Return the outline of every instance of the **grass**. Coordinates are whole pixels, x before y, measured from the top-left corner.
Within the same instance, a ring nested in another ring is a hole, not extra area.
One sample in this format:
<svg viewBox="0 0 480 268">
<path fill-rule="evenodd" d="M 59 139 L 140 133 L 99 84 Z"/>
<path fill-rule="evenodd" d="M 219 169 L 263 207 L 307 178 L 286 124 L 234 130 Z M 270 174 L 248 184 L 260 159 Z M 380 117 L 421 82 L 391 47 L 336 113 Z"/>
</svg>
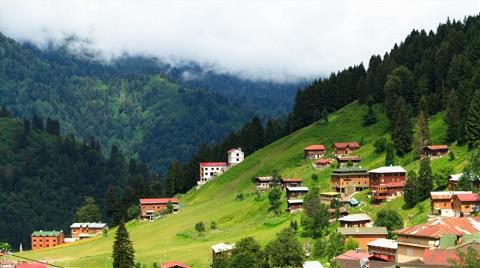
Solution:
<svg viewBox="0 0 480 268">
<path fill-rule="evenodd" d="M 168 260 L 182 261 L 194 267 L 207 267 L 211 261 L 210 252 L 211 245 L 221 242 L 232 243 L 246 236 L 253 236 L 264 245 L 274 238 L 276 233 L 289 225 L 291 219 L 300 219 L 299 215 L 284 214 L 277 216 L 268 210 L 268 199 L 265 192 L 258 198 L 255 193 L 251 178 L 255 176 L 271 175 L 276 168 L 283 177 L 302 177 L 308 187 L 319 186 L 321 191 L 330 191 L 330 184 L 329 180 L 332 168 L 317 170 L 312 167 L 312 160 L 303 160 L 303 148 L 308 145 L 322 143 L 328 147 L 327 155 L 331 153 L 330 145 L 334 142 L 343 141 L 359 141 L 363 147 L 355 153 L 362 157 L 362 166 L 369 169 L 384 165 L 385 153 L 375 153 L 373 149 L 373 141 L 381 136 L 388 137 L 388 122 L 378 106 L 374 106 L 379 122 L 368 127 L 362 127 L 361 122 L 367 108 L 354 102 L 330 116 L 328 122 L 317 122 L 271 144 L 249 156 L 241 163 L 198 190 L 194 189 L 179 198 L 184 208 L 177 214 L 168 216 L 155 222 L 130 222 L 127 226 L 136 250 L 136 261 L 150 266 L 155 262 L 159 264 Z M 99 237 L 72 244 L 34 252 L 22 253 L 27 257 L 40 259 L 71 267 L 111 267 L 110 257 L 115 230 L 111 230 L 106 237 Z M 371 205 L 367 199 L 367 191 L 356 194 L 357 199 L 366 203 L 359 208 L 351 209 L 351 212 L 364 211 L 373 216 L 381 207 L 392 207 L 400 213 L 408 225 L 424 222 L 429 210 L 429 201 L 423 201 L 423 211 L 418 207 L 403 210 L 404 201 L 401 197 L 383 205 Z M 450 172 L 460 171 L 465 163 L 467 152 L 465 147 L 452 146 L 457 157 L 453 162 L 445 158 L 432 161 L 433 172 L 446 177 Z M 430 130 L 432 134 L 432 141 L 439 143 L 444 139 L 445 127 L 442 113 L 430 118 Z M 202 237 L 195 233 L 194 224 L 202 220 L 208 228 L 211 221 L 216 221 L 218 226 L 217 230 L 208 230 Z M 397 158 L 397 162 L 403 165 L 409 170 L 418 168 L 418 161 L 414 161 L 411 153 L 401 158 Z M 237 193 L 245 195 L 243 200 L 236 200 Z M 301 238 L 303 243 L 313 243 L 309 238 Z M 317 180 L 311 180 L 312 173 L 319 175 Z"/>
</svg>

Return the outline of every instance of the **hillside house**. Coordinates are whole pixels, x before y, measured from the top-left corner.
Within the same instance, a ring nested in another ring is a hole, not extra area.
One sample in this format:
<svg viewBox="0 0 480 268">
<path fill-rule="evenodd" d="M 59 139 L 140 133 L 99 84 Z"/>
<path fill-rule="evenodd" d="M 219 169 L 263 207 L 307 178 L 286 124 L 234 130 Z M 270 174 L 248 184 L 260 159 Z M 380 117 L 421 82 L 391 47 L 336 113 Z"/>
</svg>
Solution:
<svg viewBox="0 0 480 268">
<path fill-rule="evenodd" d="M 274 178 L 271 176 L 263 176 L 259 177 L 256 177 L 255 180 L 255 185 L 256 189 L 262 191 L 270 189 L 273 183 Z"/>
<path fill-rule="evenodd" d="M 423 151 L 424 155 L 431 158 L 435 158 L 444 156 L 448 154 L 449 150 L 449 149 L 448 145 L 429 145 L 424 147 L 423 146 Z"/>
<path fill-rule="evenodd" d="M 476 193 L 458 193 L 453 196 L 453 208 L 454 212 L 457 217 L 461 217 L 468 216 L 474 212 L 475 212 L 479 210 L 480 200 L 480 196 Z"/>
<path fill-rule="evenodd" d="M 291 187 L 297 187 L 302 185 L 303 181 L 303 179 L 299 178 L 282 178 L 281 180 L 282 188 Z"/>
<path fill-rule="evenodd" d="M 168 261 L 162 264 L 161 264 L 160 268 L 189 268 L 191 267 L 183 263 L 176 261 Z"/>
<path fill-rule="evenodd" d="M 337 220 L 339 221 L 341 227 L 372 227 L 371 220 L 371 219 L 367 214 L 363 213 L 359 213 L 357 214 L 352 214 L 342 217 Z"/>
<path fill-rule="evenodd" d="M 425 250 L 434 250 L 439 248 L 442 236 L 453 236 L 453 244 L 460 244 L 464 235 L 476 233 L 480 232 L 480 217 L 464 217 L 462 218 L 451 218 L 439 219 L 422 224 L 404 228 L 396 231 L 398 247 L 397 254 L 398 260 L 410 260 L 414 258 L 418 258 L 423 259 Z"/>
<path fill-rule="evenodd" d="M 405 185 L 406 170 L 400 166 L 386 166 L 375 169 L 369 171 L 369 181 L 371 193 L 371 197 L 373 201 L 380 202 L 385 200 L 389 201 L 394 198 L 403 194 L 403 190 Z"/>
<path fill-rule="evenodd" d="M 201 162 L 199 166 L 200 167 L 199 176 L 199 181 L 197 181 L 197 185 L 200 186 L 215 178 L 217 176 L 223 173 L 227 168 L 227 163 L 225 162 Z"/>
<path fill-rule="evenodd" d="M 368 251 L 369 254 L 373 255 L 376 259 L 381 259 L 388 262 L 396 262 L 396 257 L 398 246 L 397 242 L 394 240 L 381 238 L 367 243 Z"/>
<path fill-rule="evenodd" d="M 448 188 L 450 191 L 454 191 L 456 188 L 456 186 L 460 178 L 463 174 L 464 173 L 459 173 L 457 174 L 453 174 L 448 177 Z"/>
<path fill-rule="evenodd" d="M 71 233 L 71 237 L 73 238 L 82 239 L 97 236 L 95 235 L 101 234 L 104 230 L 108 230 L 108 227 L 106 223 L 102 223 L 98 222 L 100 223 L 73 223 L 70 227 Z"/>
<path fill-rule="evenodd" d="M 333 153 L 333 155 L 348 155 L 352 153 L 354 151 L 359 149 L 360 147 L 361 146 L 357 143 L 359 142 L 337 142 L 332 145 Z"/>
<path fill-rule="evenodd" d="M 369 186 L 369 175 L 366 169 L 359 168 L 353 167 L 348 168 L 342 168 L 333 170 L 331 177 L 331 188 L 333 192 L 340 193 L 342 197 L 351 195 L 356 192 L 366 190 Z"/>
<path fill-rule="evenodd" d="M 301 186 L 293 187 L 287 186 L 286 189 L 286 195 L 287 199 L 292 199 L 296 198 L 301 197 L 308 193 L 308 187 Z"/>
<path fill-rule="evenodd" d="M 359 243 L 359 248 L 367 252 L 368 247 L 367 244 L 371 242 L 381 238 L 386 239 L 388 233 L 386 228 L 384 227 L 340 227 L 336 230 L 340 233 L 347 239 L 350 237 Z"/>
<path fill-rule="evenodd" d="M 320 193 L 320 201 L 324 203 L 330 204 L 332 200 L 337 199 L 339 199 L 340 201 L 341 195 L 341 194 L 337 192 L 322 192 L 324 193 Z"/>
<path fill-rule="evenodd" d="M 229 150 L 228 149 L 227 155 L 228 153 L 228 158 L 227 163 L 228 161 L 228 166 L 231 167 L 236 165 L 240 163 L 244 160 L 244 153 L 241 148 L 233 148 Z"/>
<path fill-rule="evenodd" d="M 442 191 L 438 192 L 431 192 L 431 204 L 432 214 L 439 215 L 447 217 L 451 217 L 455 216 L 453 205 L 454 195 L 459 194 L 470 194 L 473 192 L 467 191 L 447 191 L 445 192 Z"/>
<path fill-rule="evenodd" d="M 310 145 L 304 148 L 304 158 L 307 159 L 318 159 L 322 158 L 325 154 L 325 146 L 323 145 Z"/>
<path fill-rule="evenodd" d="M 229 256 L 234 248 L 235 246 L 235 244 L 231 244 L 219 243 L 220 244 L 216 244 L 211 247 L 212 251 L 212 258 L 213 262 L 219 257 L 225 256 Z"/>
<path fill-rule="evenodd" d="M 64 243 L 64 235 L 63 230 L 58 231 L 52 230 L 54 231 L 45 231 L 42 230 L 38 231 L 34 231 L 31 235 L 31 249 L 33 250 L 37 250 L 41 249 L 54 247 L 60 245 Z"/>
<path fill-rule="evenodd" d="M 144 199 L 140 199 L 140 218 L 143 219 L 151 220 L 157 215 L 161 213 L 166 210 L 169 203 L 173 206 L 173 211 L 177 211 L 178 209 L 178 199 L 176 198 L 142 198 Z"/>
<path fill-rule="evenodd" d="M 335 208 L 328 208 L 329 218 L 331 220 L 335 220 L 336 222 L 337 212 Z M 346 216 L 349 215 L 347 208 L 343 207 L 339 207 L 338 212 L 340 217 Z"/>
<path fill-rule="evenodd" d="M 343 155 L 341 156 L 337 156 L 336 158 L 337 162 L 340 167 L 346 167 L 350 162 L 353 166 L 357 166 L 361 161 L 361 158 L 358 156 L 347 155 Z"/>
<path fill-rule="evenodd" d="M 304 210 L 303 209 L 303 199 L 288 199 L 287 202 L 287 207 L 286 211 L 291 213 Z"/>
<path fill-rule="evenodd" d="M 320 158 L 315 161 L 313 165 L 315 168 L 322 169 L 328 167 L 333 161 L 332 159 L 326 158 Z"/>
</svg>

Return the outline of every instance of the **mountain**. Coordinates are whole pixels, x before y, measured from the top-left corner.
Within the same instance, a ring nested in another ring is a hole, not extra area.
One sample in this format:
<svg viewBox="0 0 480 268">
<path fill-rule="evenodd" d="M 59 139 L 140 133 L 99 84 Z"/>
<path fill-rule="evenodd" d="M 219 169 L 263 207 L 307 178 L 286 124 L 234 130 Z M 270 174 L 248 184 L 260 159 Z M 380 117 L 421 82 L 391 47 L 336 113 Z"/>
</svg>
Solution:
<svg viewBox="0 0 480 268">
<path fill-rule="evenodd" d="M 362 117 L 367 111 L 367 106 L 354 102 L 329 116 L 329 122 L 319 121 L 297 131 L 251 154 L 241 163 L 198 190 L 193 189 L 179 198 L 183 208 L 178 213 L 153 222 L 131 222 L 127 224 L 136 252 L 136 261 L 148 265 L 174 259 L 188 263 L 193 267 L 206 267 L 210 263 L 211 245 L 221 242 L 233 243 L 246 236 L 253 236 L 263 244 L 273 239 L 276 233 L 283 228 L 289 226 L 291 218 L 300 221 L 300 215 L 284 213 L 277 217 L 270 209 L 266 192 L 256 196 L 252 181 L 252 177 L 270 175 L 276 170 L 284 177 L 302 177 L 308 187 L 318 186 L 323 191 L 329 191 L 331 167 L 324 170 L 317 170 L 312 167 L 312 160 L 303 160 L 303 148 L 310 144 L 326 144 L 327 154 L 331 153 L 330 145 L 334 142 L 355 140 L 360 142 L 362 146 L 358 153 L 362 159 L 362 167 L 373 168 L 383 165 L 386 153 L 375 153 L 373 145 L 374 141 L 381 137 L 389 138 L 389 124 L 380 105 L 374 106 L 374 111 L 378 118 L 378 122 L 365 128 L 362 124 Z M 100 237 L 41 251 L 24 253 L 28 257 L 51 261 L 60 264 L 82 267 L 104 267 L 109 261 L 115 230 L 111 230 L 106 237 Z M 468 155 L 466 146 L 451 145 L 451 150 L 456 154 L 456 159 L 451 161 L 447 158 L 433 160 L 432 169 L 445 183 L 450 173 L 461 171 Z M 403 197 L 381 206 L 369 206 L 370 210 L 366 212 L 372 215 L 382 207 L 392 207 L 398 211 L 409 225 L 425 221 L 430 205 L 429 200 L 423 201 L 423 211 L 417 208 L 403 209 Z M 446 129 L 443 112 L 430 117 L 429 125 L 432 143 L 440 143 L 445 139 Z M 203 220 L 208 227 L 211 221 L 217 221 L 218 230 L 208 230 L 204 236 L 198 236 L 195 231 L 194 224 Z M 416 170 L 419 166 L 418 161 L 413 161 L 412 152 L 396 160 L 408 170 Z M 298 237 L 304 242 L 314 243 L 310 238 L 302 237 L 300 228 Z M 318 180 L 312 180 L 312 174 L 318 174 Z M 287 206 L 282 197 L 282 210 Z M 244 198 L 236 198 L 241 192 Z M 366 193 L 361 192 L 359 198 Z"/>
</svg>

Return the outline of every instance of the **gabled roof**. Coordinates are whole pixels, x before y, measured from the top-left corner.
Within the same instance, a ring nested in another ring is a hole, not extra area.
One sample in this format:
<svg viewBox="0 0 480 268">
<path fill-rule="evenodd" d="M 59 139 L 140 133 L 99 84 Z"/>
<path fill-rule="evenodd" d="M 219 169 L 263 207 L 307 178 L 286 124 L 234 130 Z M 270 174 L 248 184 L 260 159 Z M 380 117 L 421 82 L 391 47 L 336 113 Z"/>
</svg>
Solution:
<svg viewBox="0 0 480 268">
<path fill-rule="evenodd" d="M 176 261 L 168 261 L 164 263 L 159 267 L 164 268 L 171 268 L 175 267 L 175 268 L 179 267 L 183 268 L 187 268 L 191 267 L 183 263 Z"/>
<path fill-rule="evenodd" d="M 336 229 L 344 236 L 353 235 L 379 235 L 379 234 L 383 235 L 387 235 L 388 233 L 386 228 L 384 227 L 340 227 Z"/>
<path fill-rule="evenodd" d="M 347 155 L 343 156 L 337 156 L 337 160 L 340 161 L 361 161 L 361 157 L 359 156 L 354 156 Z"/>
<path fill-rule="evenodd" d="M 227 166 L 227 163 L 225 162 L 201 162 L 200 165 L 200 167 L 218 167 L 216 166 L 220 167 Z"/>
<path fill-rule="evenodd" d="M 99 223 L 74 223 L 69 227 L 72 228 L 90 228 L 94 229 L 99 228 L 97 229 L 102 229 L 106 227 L 107 227 L 107 225 L 106 223 L 102 223 L 98 222 Z"/>
<path fill-rule="evenodd" d="M 325 146 L 320 144 L 316 144 L 314 145 L 310 145 L 304 148 L 304 150 L 309 151 L 323 151 L 325 150 Z"/>
<path fill-rule="evenodd" d="M 359 142 L 338 142 L 333 144 L 332 147 L 339 148 L 344 148 L 348 147 L 353 148 L 358 148 L 361 146 L 357 143 Z"/>
<path fill-rule="evenodd" d="M 328 164 L 332 162 L 334 160 L 325 158 L 321 158 L 317 160 L 316 159 L 315 164 Z"/>
<path fill-rule="evenodd" d="M 425 146 L 424 149 L 426 148 L 432 150 L 447 150 L 449 149 L 448 145 L 427 145 L 429 146 Z"/>
<path fill-rule="evenodd" d="M 478 194 L 474 193 L 463 193 L 461 194 L 456 194 L 455 196 L 462 202 L 479 202 L 480 200 L 480 196 Z"/>
<path fill-rule="evenodd" d="M 355 260 L 359 260 L 368 259 L 374 255 L 372 255 L 367 253 L 352 251 L 354 250 L 350 250 L 334 258 L 336 259 L 340 259 Z"/>
<path fill-rule="evenodd" d="M 342 217 L 337 220 L 342 221 L 353 222 L 362 221 L 369 221 L 372 219 L 367 214 L 363 213 L 358 213 L 356 214 L 352 214 Z"/>
<path fill-rule="evenodd" d="M 273 177 L 271 176 L 259 176 L 261 177 L 256 177 L 256 180 L 262 182 L 269 182 L 273 181 Z"/>
<path fill-rule="evenodd" d="M 308 187 L 301 186 L 297 187 L 292 187 L 288 186 L 286 187 L 287 191 L 296 192 L 307 192 L 309 190 Z"/>
<path fill-rule="evenodd" d="M 442 236 L 448 234 L 454 234 L 458 236 L 462 236 L 465 234 L 469 234 L 476 233 L 480 231 L 480 217 L 464 217 L 460 218 L 450 218 L 440 219 L 422 224 L 409 227 L 398 230 L 395 232 L 399 235 L 403 235 L 423 237 L 433 238 L 438 239 Z"/>
<path fill-rule="evenodd" d="M 51 231 L 47 231 L 39 230 L 41 231 L 36 231 L 32 232 L 31 236 L 42 237 L 55 237 L 60 235 L 63 231 L 57 231 L 55 230 Z"/>
<path fill-rule="evenodd" d="M 381 167 L 374 169 L 370 170 L 369 173 L 406 173 L 406 171 L 403 167 L 399 166 L 383 166 L 385 167 Z"/>
<path fill-rule="evenodd" d="M 375 240 L 368 243 L 367 242 L 367 246 L 372 246 L 385 248 L 396 249 L 398 248 L 398 245 L 396 240 L 387 239 L 383 238 L 382 238 Z"/>
<path fill-rule="evenodd" d="M 235 244 L 231 244 L 219 243 L 220 244 L 216 244 L 211 247 L 214 252 L 217 253 L 221 252 L 226 251 L 232 250 L 234 248 Z"/>
<path fill-rule="evenodd" d="M 170 202 L 170 203 L 174 204 L 178 203 L 178 199 L 176 198 L 142 198 L 144 199 L 140 199 L 140 204 L 166 204 Z"/>
<path fill-rule="evenodd" d="M 461 194 L 470 194 L 473 192 L 469 191 L 438 191 L 434 192 L 431 192 L 431 199 L 433 200 L 437 200 L 450 199 L 454 196 L 452 195 Z"/>
</svg>

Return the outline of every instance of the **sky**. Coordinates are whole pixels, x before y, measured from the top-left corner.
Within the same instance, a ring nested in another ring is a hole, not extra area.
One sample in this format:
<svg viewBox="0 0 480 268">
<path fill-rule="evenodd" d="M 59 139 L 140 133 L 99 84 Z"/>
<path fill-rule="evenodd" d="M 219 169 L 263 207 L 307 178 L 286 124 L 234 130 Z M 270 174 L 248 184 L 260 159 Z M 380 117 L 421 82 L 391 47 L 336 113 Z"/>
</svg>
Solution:
<svg viewBox="0 0 480 268">
<path fill-rule="evenodd" d="M 154 56 L 174 64 L 180 64 L 185 61 L 193 61 L 213 69 L 251 79 L 286 81 L 323 76 L 363 61 L 367 66 L 371 54 L 383 54 L 405 38 L 414 29 L 435 30 L 439 23 L 446 21 L 448 17 L 462 20 L 465 16 L 478 14 L 480 10 L 480 0 L 390 0 L 386 1 L 360 0 L 310 1 L 302 0 L 241 0 L 237 1 L 219 0 L 170 0 L 166 1 L 88 0 L 79 1 L 69 0 L 0 0 L 0 32 L 19 41 L 30 41 L 44 47 L 49 41 L 57 43 L 72 35 L 88 41 L 89 48 L 98 50 L 106 60 L 126 53 L 133 55 Z"/>
</svg>

